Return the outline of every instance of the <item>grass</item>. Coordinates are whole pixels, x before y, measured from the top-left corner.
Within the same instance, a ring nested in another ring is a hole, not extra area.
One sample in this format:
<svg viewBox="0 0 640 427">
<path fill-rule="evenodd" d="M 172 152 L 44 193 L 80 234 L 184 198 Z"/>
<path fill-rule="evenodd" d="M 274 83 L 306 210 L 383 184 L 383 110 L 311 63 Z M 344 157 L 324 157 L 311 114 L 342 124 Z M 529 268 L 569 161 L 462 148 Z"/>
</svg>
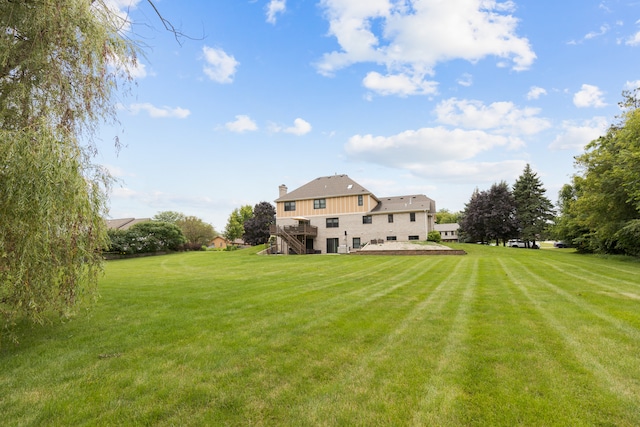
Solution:
<svg viewBox="0 0 640 427">
<path fill-rule="evenodd" d="M 20 326 L 21 345 L 4 344 L 0 351 L 0 424 L 15 426 L 28 425 L 433 425 L 573 425 L 640 426 L 640 262 L 577 255 L 566 249 L 529 250 L 477 245 L 452 245 L 467 250 L 467 256 L 257 256 L 252 251 L 192 253 L 108 262 L 98 304 L 69 322 L 40 327 Z"/>
</svg>

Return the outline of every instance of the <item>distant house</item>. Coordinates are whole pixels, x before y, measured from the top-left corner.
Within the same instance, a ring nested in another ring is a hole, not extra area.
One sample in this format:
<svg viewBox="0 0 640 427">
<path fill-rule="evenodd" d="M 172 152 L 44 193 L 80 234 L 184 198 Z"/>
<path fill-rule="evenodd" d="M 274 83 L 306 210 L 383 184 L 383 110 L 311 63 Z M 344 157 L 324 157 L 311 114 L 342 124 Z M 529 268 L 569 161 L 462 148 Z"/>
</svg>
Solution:
<svg viewBox="0 0 640 427">
<path fill-rule="evenodd" d="M 435 224 L 435 230 L 439 232 L 441 237 L 442 242 L 458 242 L 459 240 L 458 230 L 460 226 L 456 223 L 451 223 L 449 224 Z"/>
<path fill-rule="evenodd" d="M 227 248 L 229 246 L 244 247 L 246 246 L 245 242 L 241 239 L 235 239 L 232 243 L 223 236 L 218 235 L 210 242 L 209 247 L 213 247 L 223 249 Z"/>
<path fill-rule="evenodd" d="M 318 178 L 290 192 L 284 184 L 279 187 L 279 198 L 275 200 L 276 206 L 276 223 L 271 228 L 271 234 L 276 237 L 278 252 L 299 254 L 310 253 L 338 253 L 360 248 L 369 242 L 392 241 L 426 240 L 428 233 L 434 229 L 435 201 L 422 194 L 379 198 L 346 175 L 335 175 Z"/>
<path fill-rule="evenodd" d="M 227 239 L 220 235 L 217 235 L 210 243 L 210 247 L 225 249 L 230 243 Z"/>
<path fill-rule="evenodd" d="M 121 219 L 114 219 L 106 220 L 107 225 L 108 229 L 117 230 L 125 230 L 129 229 L 133 225 L 138 223 L 151 221 L 151 218 L 138 218 L 140 219 L 132 218 L 123 218 Z"/>
</svg>

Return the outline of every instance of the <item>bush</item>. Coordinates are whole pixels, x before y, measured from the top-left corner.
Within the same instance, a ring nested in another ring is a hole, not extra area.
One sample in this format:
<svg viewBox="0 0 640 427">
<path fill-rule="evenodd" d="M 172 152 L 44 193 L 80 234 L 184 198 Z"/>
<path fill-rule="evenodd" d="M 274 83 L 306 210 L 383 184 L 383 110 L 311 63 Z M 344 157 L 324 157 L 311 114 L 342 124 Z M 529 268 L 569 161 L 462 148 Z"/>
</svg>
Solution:
<svg viewBox="0 0 640 427">
<path fill-rule="evenodd" d="M 180 250 L 182 245 L 186 240 L 180 228 L 174 224 L 163 222 L 151 221 L 136 224 L 127 230 L 109 230 L 108 233 L 111 241 L 109 251 L 124 254 L 148 253 L 162 251 L 173 251 Z"/>
<path fill-rule="evenodd" d="M 435 230 L 433 230 L 429 232 L 427 236 L 427 241 L 431 241 L 436 243 L 440 243 L 441 241 L 441 236 L 439 232 Z"/>
</svg>

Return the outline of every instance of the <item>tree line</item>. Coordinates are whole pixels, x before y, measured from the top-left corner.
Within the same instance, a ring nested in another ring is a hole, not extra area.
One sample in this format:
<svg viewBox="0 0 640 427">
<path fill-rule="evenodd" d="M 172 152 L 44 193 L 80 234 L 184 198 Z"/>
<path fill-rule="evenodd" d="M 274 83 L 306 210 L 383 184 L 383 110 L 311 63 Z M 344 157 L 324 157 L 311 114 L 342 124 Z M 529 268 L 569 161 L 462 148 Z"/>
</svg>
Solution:
<svg viewBox="0 0 640 427">
<path fill-rule="evenodd" d="M 518 238 L 533 246 L 549 228 L 554 217 L 553 204 L 545 195 L 546 190 L 537 174 L 527 164 L 522 174 L 511 188 L 505 181 L 493 184 L 489 190 L 475 190 L 460 216 L 459 220 L 460 228 L 459 232 L 462 241 L 487 243 L 494 240 L 497 246 L 501 241 L 504 246 L 509 239 Z"/>
<path fill-rule="evenodd" d="M 559 215 L 556 221 L 555 230 L 557 236 L 569 242 L 581 252 L 592 253 L 618 254 L 640 256 L 640 110 L 639 89 L 623 92 L 623 99 L 619 104 L 622 112 L 615 123 L 611 124 L 606 133 L 586 146 L 583 154 L 575 157 L 575 164 L 579 171 L 572 178 L 571 182 L 563 186 L 559 195 Z"/>
</svg>

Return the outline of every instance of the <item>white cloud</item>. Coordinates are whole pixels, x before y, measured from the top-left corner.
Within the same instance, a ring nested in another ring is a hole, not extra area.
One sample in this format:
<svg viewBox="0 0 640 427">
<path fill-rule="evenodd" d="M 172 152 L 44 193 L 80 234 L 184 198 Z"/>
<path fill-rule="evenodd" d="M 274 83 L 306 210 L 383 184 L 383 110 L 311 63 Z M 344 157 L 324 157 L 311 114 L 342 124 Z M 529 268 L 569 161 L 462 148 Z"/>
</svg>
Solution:
<svg viewBox="0 0 640 427">
<path fill-rule="evenodd" d="M 295 118 L 293 127 L 288 127 L 283 130 L 283 132 L 292 134 L 300 136 L 304 135 L 310 132 L 313 127 L 308 122 L 300 118 Z"/>
<path fill-rule="evenodd" d="M 191 112 L 187 109 L 179 107 L 174 108 L 166 107 L 157 107 L 149 103 L 138 103 L 134 104 L 131 104 L 129 108 L 132 114 L 137 114 L 142 111 L 146 111 L 151 118 L 176 118 L 183 119 L 189 116 Z"/>
<path fill-rule="evenodd" d="M 627 90 L 634 90 L 640 88 L 640 80 L 637 80 L 633 81 L 627 81 L 624 86 L 624 89 Z"/>
<path fill-rule="evenodd" d="M 266 8 L 267 10 L 267 23 L 275 24 L 277 19 L 277 15 L 286 12 L 286 0 L 270 0 Z"/>
<path fill-rule="evenodd" d="M 606 23 L 599 28 L 599 31 L 593 31 L 585 35 L 584 39 L 587 40 L 599 37 L 606 34 L 609 30 L 610 28 Z"/>
<path fill-rule="evenodd" d="M 491 0 L 460 0 L 411 2 L 382 0 L 322 0 L 321 4 L 324 8 L 330 25 L 329 33 L 337 39 L 342 50 L 326 53 L 317 65 L 319 73 L 331 75 L 340 69 L 356 63 L 369 62 L 385 66 L 387 78 L 394 76 L 409 76 L 401 90 L 391 90 L 387 88 L 392 82 L 381 79 L 381 73 L 367 75 L 369 86 L 377 83 L 384 88 L 384 93 L 405 95 L 412 88 L 417 93 L 430 93 L 421 82 L 429 75 L 433 75 L 435 67 L 438 63 L 456 59 L 476 62 L 488 56 L 494 56 L 511 63 L 514 70 L 527 70 L 536 58 L 528 40 L 516 34 L 517 19 L 509 13 L 514 9 L 513 1 L 499 2 Z M 433 82 L 424 82 L 432 89 Z M 373 77 L 377 77 L 374 83 L 370 82 Z"/>
<path fill-rule="evenodd" d="M 401 96 L 431 94 L 437 93 L 437 82 L 425 81 L 420 78 L 416 78 L 403 74 L 388 75 L 384 76 L 376 72 L 369 72 L 362 82 L 365 87 L 382 95 L 397 95 Z"/>
<path fill-rule="evenodd" d="M 636 46 L 640 45 L 640 31 L 628 38 L 627 39 L 625 42 L 626 45 L 632 46 Z"/>
<path fill-rule="evenodd" d="M 247 115 L 235 115 L 236 120 L 232 122 L 228 122 L 224 125 L 226 129 L 232 132 L 239 133 L 243 133 L 249 131 L 256 131 L 258 128 L 257 124 Z"/>
<path fill-rule="evenodd" d="M 562 132 L 558 134 L 549 147 L 552 150 L 570 150 L 581 151 L 587 144 L 605 133 L 608 125 L 606 118 L 602 117 L 593 117 L 595 118 L 582 122 L 564 121 L 562 125 Z"/>
<path fill-rule="evenodd" d="M 207 64 L 204 67 L 204 73 L 212 80 L 219 83 L 231 83 L 239 63 L 233 56 L 227 54 L 224 50 L 207 46 L 203 46 L 203 50 L 204 58 Z"/>
<path fill-rule="evenodd" d="M 587 84 L 583 84 L 580 91 L 574 94 L 573 101 L 575 106 L 579 108 L 593 107 L 598 108 L 604 107 L 607 105 L 603 99 L 603 92 L 596 86 Z"/>
<path fill-rule="evenodd" d="M 92 2 L 92 6 L 97 13 L 104 19 L 115 25 L 123 35 L 131 29 L 131 22 L 129 14 L 129 11 L 136 8 L 138 4 L 142 0 L 106 0 L 103 2 Z"/>
<path fill-rule="evenodd" d="M 345 147 L 347 154 L 354 158 L 388 166 L 411 169 L 421 165 L 436 165 L 442 162 L 468 160 L 483 152 L 499 147 L 518 145 L 513 139 L 505 136 L 492 134 L 478 130 L 467 131 L 459 129 L 451 130 L 441 127 L 423 128 L 416 130 L 409 130 L 388 137 L 368 135 L 356 135 L 351 137 Z"/>
<path fill-rule="evenodd" d="M 486 105 L 480 101 L 468 100 L 459 100 L 454 98 L 443 101 L 437 105 L 435 110 L 439 123 L 470 129 L 491 130 L 497 134 L 528 135 L 535 134 L 550 127 L 550 122 L 546 119 L 538 117 L 540 110 L 536 108 L 517 108 L 512 102 L 497 102 Z"/>
<path fill-rule="evenodd" d="M 126 71 L 132 78 L 136 79 L 140 79 L 145 78 L 148 74 L 146 69 L 146 65 L 136 59 L 130 57 L 123 60 L 122 58 L 116 58 L 109 62 L 111 66 L 119 71 Z"/>
<path fill-rule="evenodd" d="M 473 82 L 473 78 L 472 74 L 464 73 L 457 81 L 458 84 L 465 87 L 469 87 L 472 86 Z"/>
<path fill-rule="evenodd" d="M 535 86 L 532 86 L 527 94 L 527 99 L 530 100 L 539 99 L 541 95 L 546 95 L 547 91 L 543 88 Z"/>
</svg>

